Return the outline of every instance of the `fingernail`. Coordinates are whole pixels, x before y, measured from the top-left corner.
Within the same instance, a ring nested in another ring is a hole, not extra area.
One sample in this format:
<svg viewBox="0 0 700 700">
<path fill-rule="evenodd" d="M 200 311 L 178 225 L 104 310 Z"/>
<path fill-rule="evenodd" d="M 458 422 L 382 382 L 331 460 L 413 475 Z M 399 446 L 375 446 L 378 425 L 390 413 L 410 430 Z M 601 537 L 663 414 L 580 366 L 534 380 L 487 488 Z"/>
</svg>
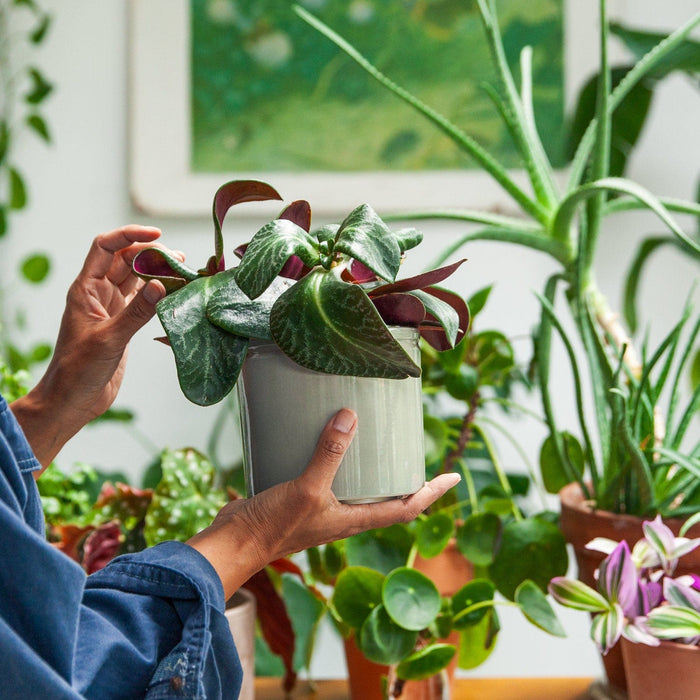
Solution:
<svg viewBox="0 0 700 700">
<path fill-rule="evenodd" d="M 354 412 L 348 409 L 341 409 L 335 416 L 333 420 L 333 427 L 339 431 L 345 433 L 349 433 L 352 429 L 356 420 Z"/>
</svg>

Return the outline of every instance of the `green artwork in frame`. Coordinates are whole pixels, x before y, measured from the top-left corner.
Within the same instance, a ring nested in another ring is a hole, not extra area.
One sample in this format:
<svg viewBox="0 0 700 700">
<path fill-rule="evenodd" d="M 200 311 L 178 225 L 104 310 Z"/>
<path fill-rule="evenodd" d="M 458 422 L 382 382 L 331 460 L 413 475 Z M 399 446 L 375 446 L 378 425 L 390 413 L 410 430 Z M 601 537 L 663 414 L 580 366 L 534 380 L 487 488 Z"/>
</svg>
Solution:
<svg viewBox="0 0 700 700">
<path fill-rule="evenodd" d="M 289 0 L 190 0 L 190 168 L 193 173 L 266 172 L 338 172 L 447 171 L 474 165 L 431 125 L 380 86 L 332 44 L 294 14 Z M 300 4 L 338 31 L 393 79 L 447 116 L 513 169 L 522 167 L 483 84 L 493 80 L 484 32 L 474 0 L 301 0 Z M 536 120 L 553 164 L 561 166 L 564 119 L 563 1 L 559 0 L 498 0 L 497 6 L 509 60 L 514 67 L 525 44 L 533 46 L 533 77 Z"/>
</svg>

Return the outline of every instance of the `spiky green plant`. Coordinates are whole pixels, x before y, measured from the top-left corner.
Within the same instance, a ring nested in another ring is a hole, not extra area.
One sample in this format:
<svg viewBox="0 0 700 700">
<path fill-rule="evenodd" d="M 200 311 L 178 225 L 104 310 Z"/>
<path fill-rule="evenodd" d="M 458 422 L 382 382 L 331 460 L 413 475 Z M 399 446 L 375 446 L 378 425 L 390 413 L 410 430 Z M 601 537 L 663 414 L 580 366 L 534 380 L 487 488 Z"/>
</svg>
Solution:
<svg viewBox="0 0 700 700">
<path fill-rule="evenodd" d="M 670 515 L 696 510 L 700 502 L 700 445 L 687 446 L 688 426 L 700 405 L 700 388 L 696 388 L 683 410 L 679 409 L 681 379 L 689 363 L 700 327 L 696 321 L 682 343 L 681 337 L 691 312 L 682 309 L 679 322 L 654 352 L 644 348 L 641 361 L 636 359 L 627 333 L 596 284 L 594 261 L 602 225 L 607 216 L 624 210 L 641 209 L 655 213 L 671 235 L 692 258 L 700 260 L 700 242 L 681 228 L 673 213 L 700 215 L 700 205 L 690 202 L 658 197 L 630 179 L 610 176 L 611 117 L 632 90 L 676 51 L 688 49 L 690 31 L 700 23 L 700 12 L 643 56 L 612 89 L 608 56 L 609 25 L 605 0 L 600 0 L 600 79 L 598 83 L 596 114 L 584 132 L 573 157 L 565 189 L 559 192 L 554 172 L 538 134 L 533 112 L 530 46 L 521 51 L 519 88 L 506 59 L 493 0 L 477 0 L 500 84 L 486 87 L 520 154 L 530 182 L 531 192 L 522 187 L 512 178 L 504 166 L 467 133 L 386 76 L 337 33 L 299 6 L 295 12 L 338 46 L 376 80 L 434 124 L 498 183 L 522 211 L 522 217 L 473 210 L 416 212 L 400 216 L 409 219 L 449 219 L 480 224 L 442 253 L 443 261 L 470 241 L 491 240 L 520 245 L 550 255 L 559 265 L 559 270 L 546 281 L 541 297 L 541 318 L 534 338 L 543 408 L 550 434 L 542 452 L 545 483 L 553 490 L 570 481 L 578 481 L 587 497 L 595 498 L 599 508 L 645 515 Z M 550 395 L 550 364 L 554 334 L 559 335 L 571 364 L 581 441 L 560 427 Z M 578 338 L 570 337 L 554 306 L 560 295 L 567 302 Z M 581 362 L 587 364 L 595 427 L 584 409 L 586 398 Z M 670 401 L 661 407 L 662 388 Z M 573 350 L 580 342 L 583 358 Z"/>
</svg>

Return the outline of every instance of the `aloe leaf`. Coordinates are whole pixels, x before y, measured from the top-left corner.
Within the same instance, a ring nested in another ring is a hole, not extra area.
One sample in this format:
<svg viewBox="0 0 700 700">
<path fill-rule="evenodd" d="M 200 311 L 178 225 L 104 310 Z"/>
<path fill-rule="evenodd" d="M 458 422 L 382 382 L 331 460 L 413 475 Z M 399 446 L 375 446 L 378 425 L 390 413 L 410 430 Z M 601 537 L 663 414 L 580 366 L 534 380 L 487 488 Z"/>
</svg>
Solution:
<svg viewBox="0 0 700 700">
<path fill-rule="evenodd" d="M 266 183 L 252 180 L 236 180 L 223 184 L 215 193 L 212 210 L 215 230 L 215 255 L 218 271 L 222 271 L 224 267 L 224 253 L 222 231 L 223 221 L 229 209 L 236 204 L 255 201 L 279 200 L 283 199 L 276 190 Z"/>
<path fill-rule="evenodd" d="M 213 286 L 213 277 L 202 277 L 161 300 L 156 307 L 158 316 L 166 332 L 175 357 L 178 379 L 184 395 L 195 404 L 206 406 L 216 403 L 225 397 L 235 384 L 248 348 L 248 339 L 227 332 L 211 323 L 205 314 Z"/>
<path fill-rule="evenodd" d="M 391 334 L 364 290 L 357 285 L 342 282 L 336 269 L 329 271 L 316 269 L 280 296 L 273 306 L 270 319 L 271 332 L 278 346 L 298 364 L 316 371 L 342 375 L 381 377 L 399 379 L 411 376 L 420 376 L 420 370 Z"/>
<path fill-rule="evenodd" d="M 682 213 L 700 217 L 700 203 L 668 197 L 658 197 L 661 204 L 670 212 Z M 638 200 L 630 197 L 620 196 L 606 203 L 604 210 L 604 215 L 646 208 L 646 205 Z M 692 250 L 684 248 L 688 253 Z"/>
<path fill-rule="evenodd" d="M 505 95 L 506 103 L 503 113 L 509 112 L 514 116 L 507 120 L 515 142 L 524 159 L 533 188 L 539 201 L 549 209 L 555 204 L 556 196 L 551 174 L 551 168 L 533 123 L 528 122 L 527 109 L 523 104 L 516 88 L 506 57 L 500 32 L 494 3 L 490 0 L 478 0 L 479 6 L 489 45 Z M 527 84 L 530 77 L 527 55 L 521 63 L 524 91 L 527 96 Z"/>
<path fill-rule="evenodd" d="M 676 450 L 659 446 L 655 451 L 662 456 L 666 457 L 674 463 L 686 470 L 697 478 L 700 478 L 700 459 L 696 457 L 687 457 Z"/>
<path fill-rule="evenodd" d="M 394 282 L 401 262 L 401 250 L 397 238 L 369 205 L 363 204 L 352 211 L 341 224 L 337 233 L 333 248 L 334 252 L 344 253 L 351 258 L 357 260 L 374 272 L 382 279 Z"/>
<path fill-rule="evenodd" d="M 474 139 L 460 130 L 446 118 L 425 104 L 406 90 L 395 83 L 380 71 L 365 57 L 333 30 L 317 18 L 298 5 L 294 5 L 294 10 L 301 18 L 334 43 L 376 80 L 386 88 L 432 122 L 460 148 L 468 154 L 503 187 L 524 210 L 543 223 L 547 221 L 548 215 L 545 208 L 526 194 L 508 174 L 506 169 Z"/>
<path fill-rule="evenodd" d="M 623 296 L 623 309 L 625 321 L 633 335 L 638 327 L 637 303 L 640 279 L 646 263 L 652 254 L 661 246 L 677 243 L 676 239 L 668 237 L 654 237 L 643 240 L 629 266 L 625 281 Z"/>
<path fill-rule="evenodd" d="M 526 580 L 517 587 L 515 594 L 515 601 L 519 606 L 522 612 L 529 621 L 541 629 L 555 636 L 562 637 L 567 635 L 545 595 L 533 581 Z"/>
<path fill-rule="evenodd" d="M 252 299 L 257 298 L 272 282 L 292 255 L 297 255 L 307 266 L 312 267 L 319 264 L 320 260 L 317 248 L 318 244 L 311 235 L 295 223 L 287 219 L 277 219 L 263 226 L 253 237 L 246 249 L 240 264 L 236 270 L 236 280 L 239 287 Z"/>
<path fill-rule="evenodd" d="M 682 45 L 694 27 L 700 23 L 700 12 L 658 44 L 641 59 L 634 66 L 611 93 L 609 102 L 610 110 L 614 111 L 629 93 L 633 87 L 665 61 L 668 60 L 668 56 Z M 572 161 L 568 183 L 567 190 L 575 188 L 581 181 L 592 150 L 595 144 L 597 126 L 595 118 L 589 125 L 580 142 Z"/>
<path fill-rule="evenodd" d="M 197 279 L 198 273 L 190 268 L 166 251 L 156 247 L 143 249 L 135 257 L 132 264 L 132 268 L 135 274 L 144 280 L 157 279 L 163 283 L 167 293 L 180 289 L 188 282 Z"/>
<path fill-rule="evenodd" d="M 238 287 L 235 277 L 235 269 L 217 274 L 213 277 L 206 308 L 206 314 L 211 323 L 230 333 L 248 338 L 271 339 L 269 319 L 272 306 L 279 296 L 290 287 L 291 283 L 280 278 L 275 279 L 269 287 L 253 301 Z"/>
</svg>

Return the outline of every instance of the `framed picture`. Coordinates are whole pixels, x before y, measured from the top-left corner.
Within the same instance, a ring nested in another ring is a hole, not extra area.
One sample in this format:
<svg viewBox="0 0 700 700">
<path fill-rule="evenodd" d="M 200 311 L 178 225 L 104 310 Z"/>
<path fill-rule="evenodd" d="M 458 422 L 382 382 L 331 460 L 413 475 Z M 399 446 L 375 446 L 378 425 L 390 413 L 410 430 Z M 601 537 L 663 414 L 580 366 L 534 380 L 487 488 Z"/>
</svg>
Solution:
<svg viewBox="0 0 700 700">
<path fill-rule="evenodd" d="M 367 201 L 383 215 L 422 209 L 510 207 L 506 194 L 434 125 L 380 85 L 332 43 L 292 12 L 292 3 L 275 0 L 132 0 L 130 7 L 130 185 L 133 204 L 149 214 L 195 216 L 208 214 L 216 187 L 231 179 L 260 179 L 273 185 L 286 200 L 308 199 L 316 215 L 333 217 Z M 388 75 L 475 138 L 509 167 L 517 168 L 517 156 L 483 83 L 493 80 L 490 56 L 476 4 L 457 0 L 406 0 L 398 3 L 375 0 L 300 0 L 300 4 L 335 28 Z M 590 4 L 556 0 L 498 0 L 499 20 L 509 58 L 516 66 L 521 47 L 532 44 L 535 114 L 553 165 L 563 165 L 564 105 L 584 73 L 594 69 L 578 63 L 577 56 L 591 56 L 597 18 Z M 248 204 L 239 213 L 257 215 L 265 205 Z"/>
</svg>

